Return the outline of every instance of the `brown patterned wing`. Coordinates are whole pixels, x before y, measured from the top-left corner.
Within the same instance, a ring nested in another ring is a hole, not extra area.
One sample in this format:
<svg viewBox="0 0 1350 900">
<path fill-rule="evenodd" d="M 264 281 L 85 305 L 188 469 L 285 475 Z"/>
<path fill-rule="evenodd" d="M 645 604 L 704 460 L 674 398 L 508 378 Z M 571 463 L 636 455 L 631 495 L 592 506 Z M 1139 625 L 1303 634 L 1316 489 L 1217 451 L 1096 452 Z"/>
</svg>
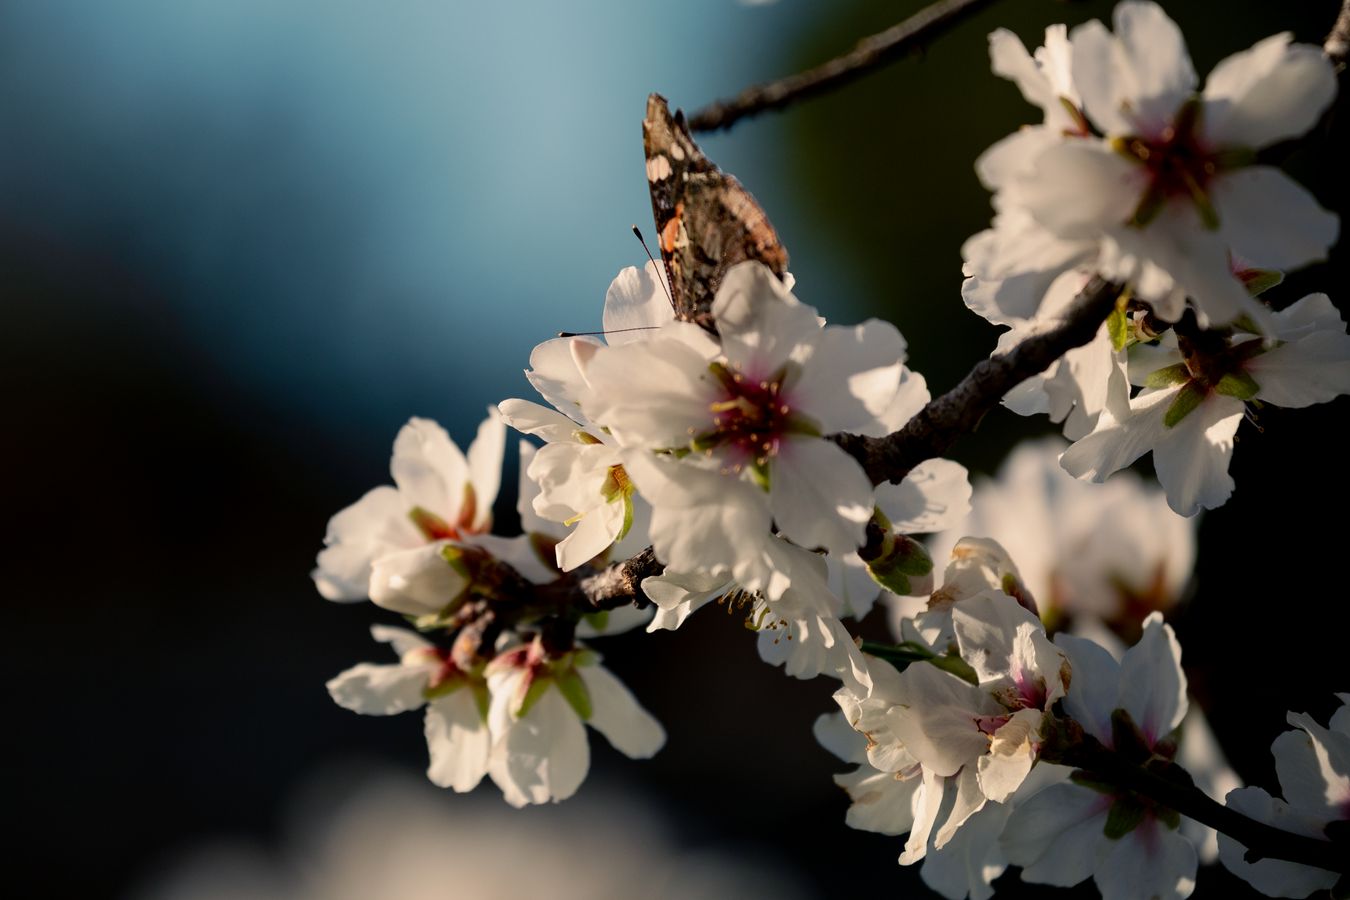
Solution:
<svg viewBox="0 0 1350 900">
<path fill-rule="evenodd" d="M 651 93 L 643 126 L 647 173 L 660 252 L 668 277 L 676 317 L 715 331 L 710 309 L 725 272 L 740 261 L 756 260 L 768 266 L 780 279 L 787 272 L 788 256 L 762 208 L 734 177 L 720 171 L 693 142 L 681 112 L 671 115 L 665 98 Z"/>
</svg>

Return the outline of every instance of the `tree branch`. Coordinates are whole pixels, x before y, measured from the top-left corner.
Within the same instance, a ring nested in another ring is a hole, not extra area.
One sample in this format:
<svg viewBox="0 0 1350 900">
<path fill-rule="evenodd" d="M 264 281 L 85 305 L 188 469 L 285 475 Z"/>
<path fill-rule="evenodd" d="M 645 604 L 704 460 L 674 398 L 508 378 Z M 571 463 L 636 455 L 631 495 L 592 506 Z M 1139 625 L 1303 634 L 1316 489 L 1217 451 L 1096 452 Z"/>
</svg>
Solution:
<svg viewBox="0 0 1350 900">
<path fill-rule="evenodd" d="M 649 546 L 628 560 L 613 564 L 597 573 L 580 580 L 578 584 L 579 589 L 595 609 L 611 609 L 631 604 L 642 608 L 650 602 L 641 589 L 641 581 L 646 577 L 660 574 L 665 568 L 657 559 L 653 548 Z"/>
<path fill-rule="evenodd" d="M 1343 0 L 1340 12 L 1334 24 L 1323 45 L 1324 51 L 1333 64 L 1339 68 L 1345 65 L 1350 54 L 1350 0 Z"/>
<path fill-rule="evenodd" d="M 1076 298 L 1060 325 L 1022 342 L 1008 352 L 979 362 L 956 387 L 930 402 L 900 430 L 880 439 L 852 434 L 834 434 L 830 438 L 861 463 L 874 484 L 901 481 L 908 472 L 924 460 L 943 455 L 961 435 L 972 432 L 983 416 L 1000 402 L 1007 392 L 1024 380 L 1042 372 L 1065 353 L 1089 342 L 1115 306 L 1123 288 L 1095 276 Z"/>
<path fill-rule="evenodd" d="M 1246 848 L 1249 862 L 1265 858 L 1284 860 L 1343 874 L 1350 872 L 1350 855 L 1337 843 L 1288 832 L 1248 817 L 1212 799 L 1197 787 L 1169 779 L 1132 763 L 1087 735 L 1060 759 L 1045 759 L 1073 766 L 1093 776 L 1152 800 L 1234 839 Z"/>
<path fill-rule="evenodd" d="M 748 88 L 733 98 L 717 101 L 695 112 L 689 119 L 690 128 L 697 133 L 726 129 L 740 119 L 768 110 L 781 108 L 793 102 L 846 84 L 875 68 L 898 59 L 927 40 L 938 36 L 982 8 L 991 4 L 994 0 L 939 0 L 889 29 L 861 40 L 853 50 L 807 71 Z"/>
</svg>

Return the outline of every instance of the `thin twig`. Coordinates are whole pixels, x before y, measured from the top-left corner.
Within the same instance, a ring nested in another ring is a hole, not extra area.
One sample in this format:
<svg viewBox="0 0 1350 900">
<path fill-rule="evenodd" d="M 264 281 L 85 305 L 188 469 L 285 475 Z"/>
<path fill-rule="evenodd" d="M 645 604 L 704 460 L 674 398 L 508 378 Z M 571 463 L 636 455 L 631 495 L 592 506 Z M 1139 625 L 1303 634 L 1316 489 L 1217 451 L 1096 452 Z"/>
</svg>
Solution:
<svg viewBox="0 0 1350 900">
<path fill-rule="evenodd" d="M 1339 67 L 1344 66 L 1350 53 L 1350 0 L 1343 0 L 1340 12 L 1334 24 L 1323 45 L 1324 51 L 1333 64 Z"/>
<path fill-rule="evenodd" d="M 924 460 L 943 455 L 961 435 L 972 432 L 983 416 L 1000 402 L 1007 392 L 1028 378 L 1042 372 L 1065 353 L 1089 342 L 1114 308 L 1122 288 L 1095 276 L 1077 297 L 1060 326 L 1025 340 L 1008 352 L 979 362 L 956 387 L 930 402 L 900 430 L 880 439 L 851 434 L 832 434 L 832 439 L 861 463 L 874 484 L 901 481 L 908 472 Z"/>
<path fill-rule="evenodd" d="M 843 85 L 880 66 L 898 59 L 923 42 L 939 35 L 980 9 L 991 4 L 994 0 L 939 0 L 889 29 L 861 40 L 853 50 L 807 71 L 748 88 L 733 98 L 715 102 L 695 112 L 689 119 L 690 128 L 696 132 L 715 131 L 729 127 L 738 120 L 767 110 L 781 108 L 793 102 Z"/>
</svg>

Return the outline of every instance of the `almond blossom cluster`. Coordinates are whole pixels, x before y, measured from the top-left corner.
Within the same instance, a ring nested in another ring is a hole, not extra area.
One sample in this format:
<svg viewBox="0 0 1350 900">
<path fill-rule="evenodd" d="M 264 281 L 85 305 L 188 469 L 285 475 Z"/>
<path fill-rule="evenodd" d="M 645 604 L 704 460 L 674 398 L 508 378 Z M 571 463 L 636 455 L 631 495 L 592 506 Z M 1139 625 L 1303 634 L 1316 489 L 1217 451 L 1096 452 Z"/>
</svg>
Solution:
<svg viewBox="0 0 1350 900">
<path fill-rule="evenodd" d="M 1113 306 L 1045 369 L 988 401 L 1062 422 L 1066 438 L 1019 448 L 995 481 L 971 483 L 939 441 L 916 455 L 890 452 L 929 438 L 952 398 L 980 390 L 981 369 L 938 402 L 906 363 L 906 341 L 891 323 L 832 324 L 797 296 L 794 279 L 753 258 L 724 267 L 708 312 L 677 319 L 671 260 L 621 271 L 605 295 L 602 333 L 553 337 L 534 348 L 525 376 L 539 397 L 494 405 L 465 454 L 435 422 L 413 418 L 395 440 L 390 486 L 376 488 L 332 519 L 313 579 L 330 601 L 370 601 L 406 624 L 371 629 L 398 661 L 356 665 L 327 684 L 336 703 L 366 715 L 424 710 L 430 780 L 463 793 L 488 776 L 513 806 L 564 800 L 577 790 L 589 768 L 587 723 L 633 759 L 654 755 L 666 734 L 584 640 L 631 630 L 673 630 L 708 603 L 740 613 L 764 660 L 799 678 L 833 678 L 840 711 L 817 722 L 817 739 L 856 769 L 836 779 L 849 795 L 848 825 L 906 837 L 899 859 L 945 898 L 984 897 L 1009 865 L 1027 882 L 1068 887 L 1091 879 L 1105 898 L 1186 898 L 1200 864 L 1216 858 L 1267 894 L 1292 897 L 1335 884 L 1345 865 L 1330 862 L 1350 809 L 1350 739 L 1343 708 L 1325 729 L 1306 715 L 1274 747 L 1285 799 L 1240 786 L 1188 691 L 1177 637 L 1164 617 L 1186 598 L 1196 553 L 1195 513 L 1224 504 L 1235 489 L 1228 467 L 1238 426 L 1267 404 L 1296 409 L 1350 393 L 1350 334 L 1330 298 L 1316 293 L 1277 310 L 1260 296 L 1289 270 L 1327 256 L 1339 221 L 1278 169 L 1257 162 L 1258 151 L 1308 131 L 1336 97 L 1335 73 L 1322 51 L 1279 34 L 1221 62 L 1201 88 L 1178 29 L 1156 3 L 1125 0 L 1107 26 L 1051 27 L 1034 54 L 1006 30 L 990 36 L 994 72 L 1013 81 L 1044 119 L 995 144 L 975 165 L 994 197 L 993 226 L 965 243 L 965 304 L 1006 331 L 994 360 L 1059 334 L 1083 315 L 1084 297 L 1106 284 Z M 519 536 L 491 533 L 508 426 L 520 432 Z M 1216 831 L 1237 811 L 1278 856 L 1255 856 Z M 879 601 L 889 611 L 894 643 L 862 641 L 863 620 Z M 1151 452 L 1160 489 L 1129 474 L 1092 486 Z M 662 232 L 662 253 L 690 239 L 679 212 Z"/>
<path fill-rule="evenodd" d="M 1324 258 L 1339 234 L 1339 220 L 1281 170 L 1258 162 L 1258 151 L 1309 131 L 1336 98 L 1336 73 L 1320 47 L 1292 43 L 1290 34 L 1275 35 L 1220 62 L 1201 88 L 1179 30 L 1156 3 L 1127 0 L 1115 9 L 1114 32 L 1095 20 L 1072 29 L 1053 25 L 1034 54 L 1007 30 L 990 36 L 994 72 L 1013 81 L 1045 118 L 992 146 L 976 164 L 981 178 L 994 193 L 994 226 L 965 243 L 966 305 L 996 325 L 1008 326 L 1000 350 L 1062 321 L 1074 296 L 1094 273 L 1126 285 L 1116 310 L 1089 344 L 1073 351 L 1006 397 L 1007 406 L 1022 414 L 1048 413 L 1075 443 L 1063 456 L 1064 468 L 1077 477 L 1100 481 L 1150 452 L 1171 507 L 1183 516 L 1225 504 L 1235 487 L 1227 470 L 1242 413 L 1268 404 L 1300 408 L 1350 392 L 1350 343 L 1342 320 L 1325 295 L 1313 295 L 1277 314 L 1257 296 L 1290 270 Z M 1167 359 L 1155 368 L 1160 343 Z"/>
</svg>

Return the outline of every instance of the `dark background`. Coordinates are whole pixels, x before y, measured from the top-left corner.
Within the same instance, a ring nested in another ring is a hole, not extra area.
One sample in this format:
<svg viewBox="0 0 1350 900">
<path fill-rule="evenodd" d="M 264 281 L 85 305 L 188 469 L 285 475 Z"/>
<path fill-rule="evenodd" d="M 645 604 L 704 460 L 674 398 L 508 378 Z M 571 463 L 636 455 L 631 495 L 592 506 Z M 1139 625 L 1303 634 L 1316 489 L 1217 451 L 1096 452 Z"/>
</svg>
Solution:
<svg viewBox="0 0 1350 900">
<path fill-rule="evenodd" d="M 234 834 L 275 845 L 288 797 L 320 766 L 424 767 L 420 718 L 363 719 L 333 706 L 322 683 L 355 662 L 380 658 L 366 631 L 377 610 L 322 602 L 307 578 L 328 517 L 386 477 L 391 439 L 410 414 L 437 417 L 463 445 L 489 402 L 529 394 L 520 372 L 533 345 L 558 330 L 597 327 L 605 288 L 618 269 L 642 260 L 627 225 L 649 222 L 639 127 L 646 92 L 658 89 L 686 108 L 827 58 L 921 5 L 850 2 L 501 4 L 491 11 L 454 3 L 82 3 L 11 0 L 0 5 L 0 359 L 3 370 L 9 696 L 13 701 L 6 817 L 17 829 L 6 874 L 23 896 L 126 893 L 207 837 Z M 993 347 L 994 331 L 960 304 L 960 243 L 988 222 L 988 200 L 971 167 L 981 149 L 1035 115 L 1011 86 L 988 73 L 985 34 L 1007 24 L 1034 47 L 1045 24 L 1109 16 L 1109 3 L 1035 1 L 998 4 L 927 50 L 841 91 L 703 140 L 706 151 L 758 195 L 792 253 L 799 295 L 835 321 L 890 317 L 909 339 L 911 364 L 940 392 Z M 594 737 L 591 778 L 665 809 L 683 843 L 763 859 L 816 895 L 917 885 L 917 873 L 894 865 L 902 841 L 844 828 L 845 798 L 829 777 L 842 767 L 810 738 L 810 722 L 831 707 L 828 682 L 798 683 L 760 662 L 740 622 L 704 612 L 678 632 L 606 640 L 606 660 L 668 728 L 669 744 L 652 762 L 627 761 Z M 1289 709 L 1326 716 L 1344 682 L 1344 400 L 1304 411 L 1269 410 L 1239 431 L 1234 499 L 1202 520 L 1196 597 L 1176 619 L 1192 684 L 1241 775 L 1274 789 L 1268 748 Z M 1200 71 L 1279 29 L 1320 43 L 1336 3 L 1170 2 Z M 1285 160 L 1297 177 L 1344 217 L 1348 196 L 1329 175 L 1348 147 L 1343 113 Z M 1045 423 L 996 412 L 953 456 L 977 470 L 991 471 L 1019 436 L 1046 431 Z M 1270 295 L 1279 306 L 1320 289 L 1345 308 L 1346 252 L 1338 246 L 1330 263 L 1302 271 Z M 1198 896 L 1238 896 L 1243 889 L 1218 870 L 1201 872 Z M 509 528 L 513 489 L 497 505 Z"/>
</svg>

